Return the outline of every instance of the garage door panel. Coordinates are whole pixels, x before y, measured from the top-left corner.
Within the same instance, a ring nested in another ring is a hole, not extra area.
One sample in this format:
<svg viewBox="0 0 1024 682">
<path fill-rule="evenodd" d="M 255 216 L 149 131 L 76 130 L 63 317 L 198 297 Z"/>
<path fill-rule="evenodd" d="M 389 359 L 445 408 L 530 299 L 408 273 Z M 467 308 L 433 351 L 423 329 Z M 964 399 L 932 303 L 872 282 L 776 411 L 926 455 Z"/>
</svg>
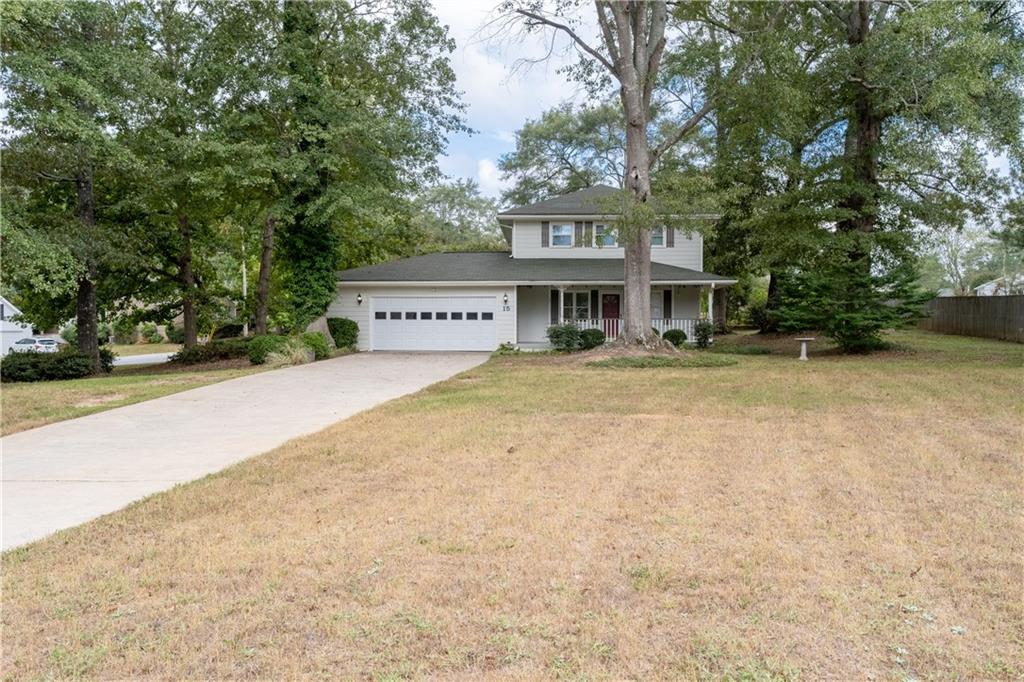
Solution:
<svg viewBox="0 0 1024 682">
<path fill-rule="evenodd" d="M 372 348 L 376 350 L 493 350 L 497 345 L 495 314 L 496 296 L 446 296 L 417 297 L 404 296 L 400 297 L 371 297 Z"/>
</svg>

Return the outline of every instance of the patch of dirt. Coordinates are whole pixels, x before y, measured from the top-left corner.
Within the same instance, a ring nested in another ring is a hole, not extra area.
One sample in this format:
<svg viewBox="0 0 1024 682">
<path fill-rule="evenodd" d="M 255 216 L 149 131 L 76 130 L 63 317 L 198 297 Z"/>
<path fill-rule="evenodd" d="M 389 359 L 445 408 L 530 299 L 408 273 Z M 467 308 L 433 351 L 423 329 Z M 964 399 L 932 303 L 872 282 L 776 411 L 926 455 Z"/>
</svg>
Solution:
<svg viewBox="0 0 1024 682">
<path fill-rule="evenodd" d="M 102 405 L 127 398 L 127 394 L 115 393 L 101 396 L 93 396 L 73 403 L 73 407 L 80 408 L 84 408 Z"/>
<path fill-rule="evenodd" d="M 613 341 L 593 349 L 571 355 L 573 362 L 585 364 L 591 362 L 614 358 L 663 356 L 668 357 L 690 357 L 694 353 L 678 349 L 670 343 L 662 341 L 652 348 L 617 341 Z"/>
</svg>

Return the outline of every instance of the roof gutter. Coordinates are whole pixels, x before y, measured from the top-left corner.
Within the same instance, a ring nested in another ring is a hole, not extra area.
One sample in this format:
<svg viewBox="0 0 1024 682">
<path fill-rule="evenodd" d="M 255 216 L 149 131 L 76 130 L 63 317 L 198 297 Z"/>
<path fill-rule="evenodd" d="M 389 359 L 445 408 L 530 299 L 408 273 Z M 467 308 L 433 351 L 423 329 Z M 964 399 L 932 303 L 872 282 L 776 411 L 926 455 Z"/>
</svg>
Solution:
<svg viewBox="0 0 1024 682">
<path fill-rule="evenodd" d="M 338 286 L 395 286 L 428 287 L 481 286 L 494 286 L 498 287 L 511 285 L 532 286 L 568 286 L 595 285 L 624 286 L 623 280 L 521 280 L 499 281 L 479 281 L 475 280 L 461 281 L 398 281 L 376 280 L 356 281 L 348 280 L 336 282 Z M 697 280 L 658 280 L 652 279 L 651 284 L 690 285 L 704 285 L 727 286 L 738 283 L 736 279 Z"/>
<path fill-rule="evenodd" d="M 555 219 L 591 219 L 608 220 L 617 218 L 621 214 L 504 214 L 498 213 L 498 221 L 505 220 L 530 219 L 550 220 Z M 722 218 L 720 214 L 689 214 L 685 215 L 677 214 L 672 214 L 665 216 L 669 218 L 718 220 L 716 219 Z"/>
</svg>

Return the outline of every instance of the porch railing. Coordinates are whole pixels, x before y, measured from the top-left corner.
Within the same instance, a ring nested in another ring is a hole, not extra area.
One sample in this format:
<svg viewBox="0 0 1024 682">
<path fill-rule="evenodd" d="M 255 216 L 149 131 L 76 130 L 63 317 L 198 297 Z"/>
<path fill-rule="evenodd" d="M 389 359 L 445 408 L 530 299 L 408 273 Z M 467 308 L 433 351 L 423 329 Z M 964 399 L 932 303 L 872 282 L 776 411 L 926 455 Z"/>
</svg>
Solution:
<svg viewBox="0 0 1024 682">
<path fill-rule="evenodd" d="M 608 340 L 614 340 L 619 334 L 623 321 L 619 318 L 591 318 L 587 319 L 567 320 L 581 329 L 597 328 L 604 332 Z M 678 329 L 685 332 L 688 342 L 694 341 L 694 327 L 699 321 L 698 319 L 680 318 L 654 318 L 651 326 L 661 334 L 672 329 Z"/>
</svg>

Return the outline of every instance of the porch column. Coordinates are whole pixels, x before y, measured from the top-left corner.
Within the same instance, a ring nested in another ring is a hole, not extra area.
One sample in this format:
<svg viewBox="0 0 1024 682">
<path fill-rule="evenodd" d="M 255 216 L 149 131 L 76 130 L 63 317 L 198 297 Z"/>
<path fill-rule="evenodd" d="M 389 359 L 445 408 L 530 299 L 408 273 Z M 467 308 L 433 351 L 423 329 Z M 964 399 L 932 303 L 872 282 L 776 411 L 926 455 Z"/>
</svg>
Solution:
<svg viewBox="0 0 1024 682">
<path fill-rule="evenodd" d="M 558 287 L 559 295 L 558 314 L 559 324 L 565 324 L 564 315 L 564 295 L 565 291 L 564 287 Z"/>
<path fill-rule="evenodd" d="M 714 322 L 714 312 L 713 308 L 714 304 L 714 292 L 715 286 L 713 282 L 707 290 L 707 313 L 709 321 Z"/>
</svg>

